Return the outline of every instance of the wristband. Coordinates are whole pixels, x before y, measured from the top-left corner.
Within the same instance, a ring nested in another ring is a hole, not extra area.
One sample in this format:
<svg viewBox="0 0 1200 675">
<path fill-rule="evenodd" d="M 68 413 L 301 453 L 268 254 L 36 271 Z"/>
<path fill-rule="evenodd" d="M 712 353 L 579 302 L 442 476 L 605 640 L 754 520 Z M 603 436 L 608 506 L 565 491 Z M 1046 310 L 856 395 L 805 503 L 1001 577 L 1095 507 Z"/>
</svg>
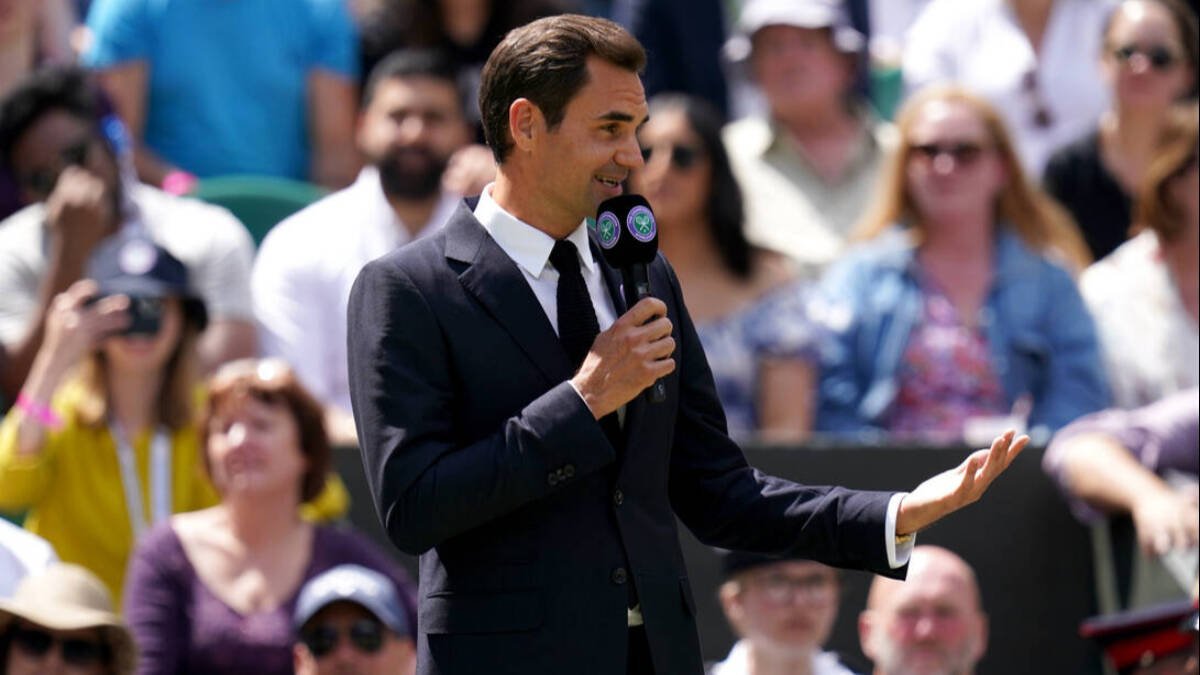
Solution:
<svg viewBox="0 0 1200 675">
<path fill-rule="evenodd" d="M 185 171 L 176 169 L 169 172 L 165 175 L 162 181 L 161 186 L 164 191 L 174 195 L 180 196 L 185 195 L 191 192 L 198 180 L 196 176 Z"/>
<path fill-rule="evenodd" d="M 17 408 L 42 426 L 52 430 L 59 430 L 63 424 L 61 417 L 48 406 L 41 404 L 28 396 L 23 392 L 19 392 L 15 404 Z"/>
</svg>

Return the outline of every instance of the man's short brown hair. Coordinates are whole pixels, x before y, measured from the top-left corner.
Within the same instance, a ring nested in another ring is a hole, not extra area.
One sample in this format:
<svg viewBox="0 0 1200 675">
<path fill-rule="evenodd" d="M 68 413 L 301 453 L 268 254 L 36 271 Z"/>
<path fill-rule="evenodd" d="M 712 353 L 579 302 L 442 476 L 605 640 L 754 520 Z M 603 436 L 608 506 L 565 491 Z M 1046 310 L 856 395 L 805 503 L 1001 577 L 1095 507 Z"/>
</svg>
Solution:
<svg viewBox="0 0 1200 675">
<path fill-rule="evenodd" d="M 601 18 L 564 14 L 540 19 L 510 31 L 492 53 L 482 71 L 479 101 L 485 139 L 492 150 L 497 163 L 502 163 L 513 147 L 508 128 L 509 109 L 513 101 L 523 96 L 540 108 L 551 130 L 561 123 L 568 103 L 587 82 L 586 58 L 593 55 L 632 72 L 640 73 L 645 65 L 645 51 L 635 38 L 617 23 Z"/>
</svg>

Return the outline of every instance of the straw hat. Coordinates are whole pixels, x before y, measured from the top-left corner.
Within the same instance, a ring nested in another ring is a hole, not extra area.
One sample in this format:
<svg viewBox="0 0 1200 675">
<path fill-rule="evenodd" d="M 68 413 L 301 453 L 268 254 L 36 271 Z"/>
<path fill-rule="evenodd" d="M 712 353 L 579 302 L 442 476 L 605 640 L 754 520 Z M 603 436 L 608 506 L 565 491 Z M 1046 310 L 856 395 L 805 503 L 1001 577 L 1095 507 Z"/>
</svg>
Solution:
<svg viewBox="0 0 1200 675">
<path fill-rule="evenodd" d="M 22 580 L 11 599 L 0 601 L 0 634 L 18 619 L 55 631 L 61 631 L 100 628 L 105 640 L 112 648 L 115 671 L 120 675 L 131 675 L 134 671 L 136 653 L 132 636 L 120 618 L 113 610 L 113 604 L 107 590 L 96 576 L 84 568 L 74 564 L 58 563 Z"/>
</svg>

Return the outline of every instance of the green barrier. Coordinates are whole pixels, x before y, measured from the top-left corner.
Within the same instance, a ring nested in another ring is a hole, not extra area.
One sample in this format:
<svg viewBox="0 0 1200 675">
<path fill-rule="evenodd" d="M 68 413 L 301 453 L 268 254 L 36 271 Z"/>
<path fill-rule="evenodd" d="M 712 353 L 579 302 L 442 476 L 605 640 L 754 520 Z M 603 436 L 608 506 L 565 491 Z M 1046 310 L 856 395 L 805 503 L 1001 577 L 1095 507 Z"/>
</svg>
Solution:
<svg viewBox="0 0 1200 675">
<path fill-rule="evenodd" d="M 309 183 L 273 177 L 249 175 L 230 175 L 203 179 L 199 181 L 189 196 L 226 208 L 241 221 L 251 235 L 257 247 L 270 229 L 284 219 L 324 196 L 327 192 L 323 188 Z"/>
</svg>

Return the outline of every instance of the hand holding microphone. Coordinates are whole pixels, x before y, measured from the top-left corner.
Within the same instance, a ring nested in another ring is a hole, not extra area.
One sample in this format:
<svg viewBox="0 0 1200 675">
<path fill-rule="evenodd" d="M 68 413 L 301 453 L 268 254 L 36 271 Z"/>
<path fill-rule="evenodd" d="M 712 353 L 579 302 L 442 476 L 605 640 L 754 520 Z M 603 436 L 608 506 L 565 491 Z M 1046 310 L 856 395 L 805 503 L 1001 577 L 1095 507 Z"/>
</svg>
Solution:
<svg viewBox="0 0 1200 675">
<path fill-rule="evenodd" d="M 649 204 L 644 197 L 634 194 L 625 194 L 605 200 L 599 206 L 596 219 L 596 232 L 598 242 L 608 263 L 621 271 L 623 294 L 627 310 L 632 308 L 645 298 L 652 297 L 648 275 L 648 267 L 653 261 L 657 253 L 657 225 Z M 650 402 L 662 402 L 666 396 L 664 384 L 660 378 L 650 388 Z"/>
</svg>

